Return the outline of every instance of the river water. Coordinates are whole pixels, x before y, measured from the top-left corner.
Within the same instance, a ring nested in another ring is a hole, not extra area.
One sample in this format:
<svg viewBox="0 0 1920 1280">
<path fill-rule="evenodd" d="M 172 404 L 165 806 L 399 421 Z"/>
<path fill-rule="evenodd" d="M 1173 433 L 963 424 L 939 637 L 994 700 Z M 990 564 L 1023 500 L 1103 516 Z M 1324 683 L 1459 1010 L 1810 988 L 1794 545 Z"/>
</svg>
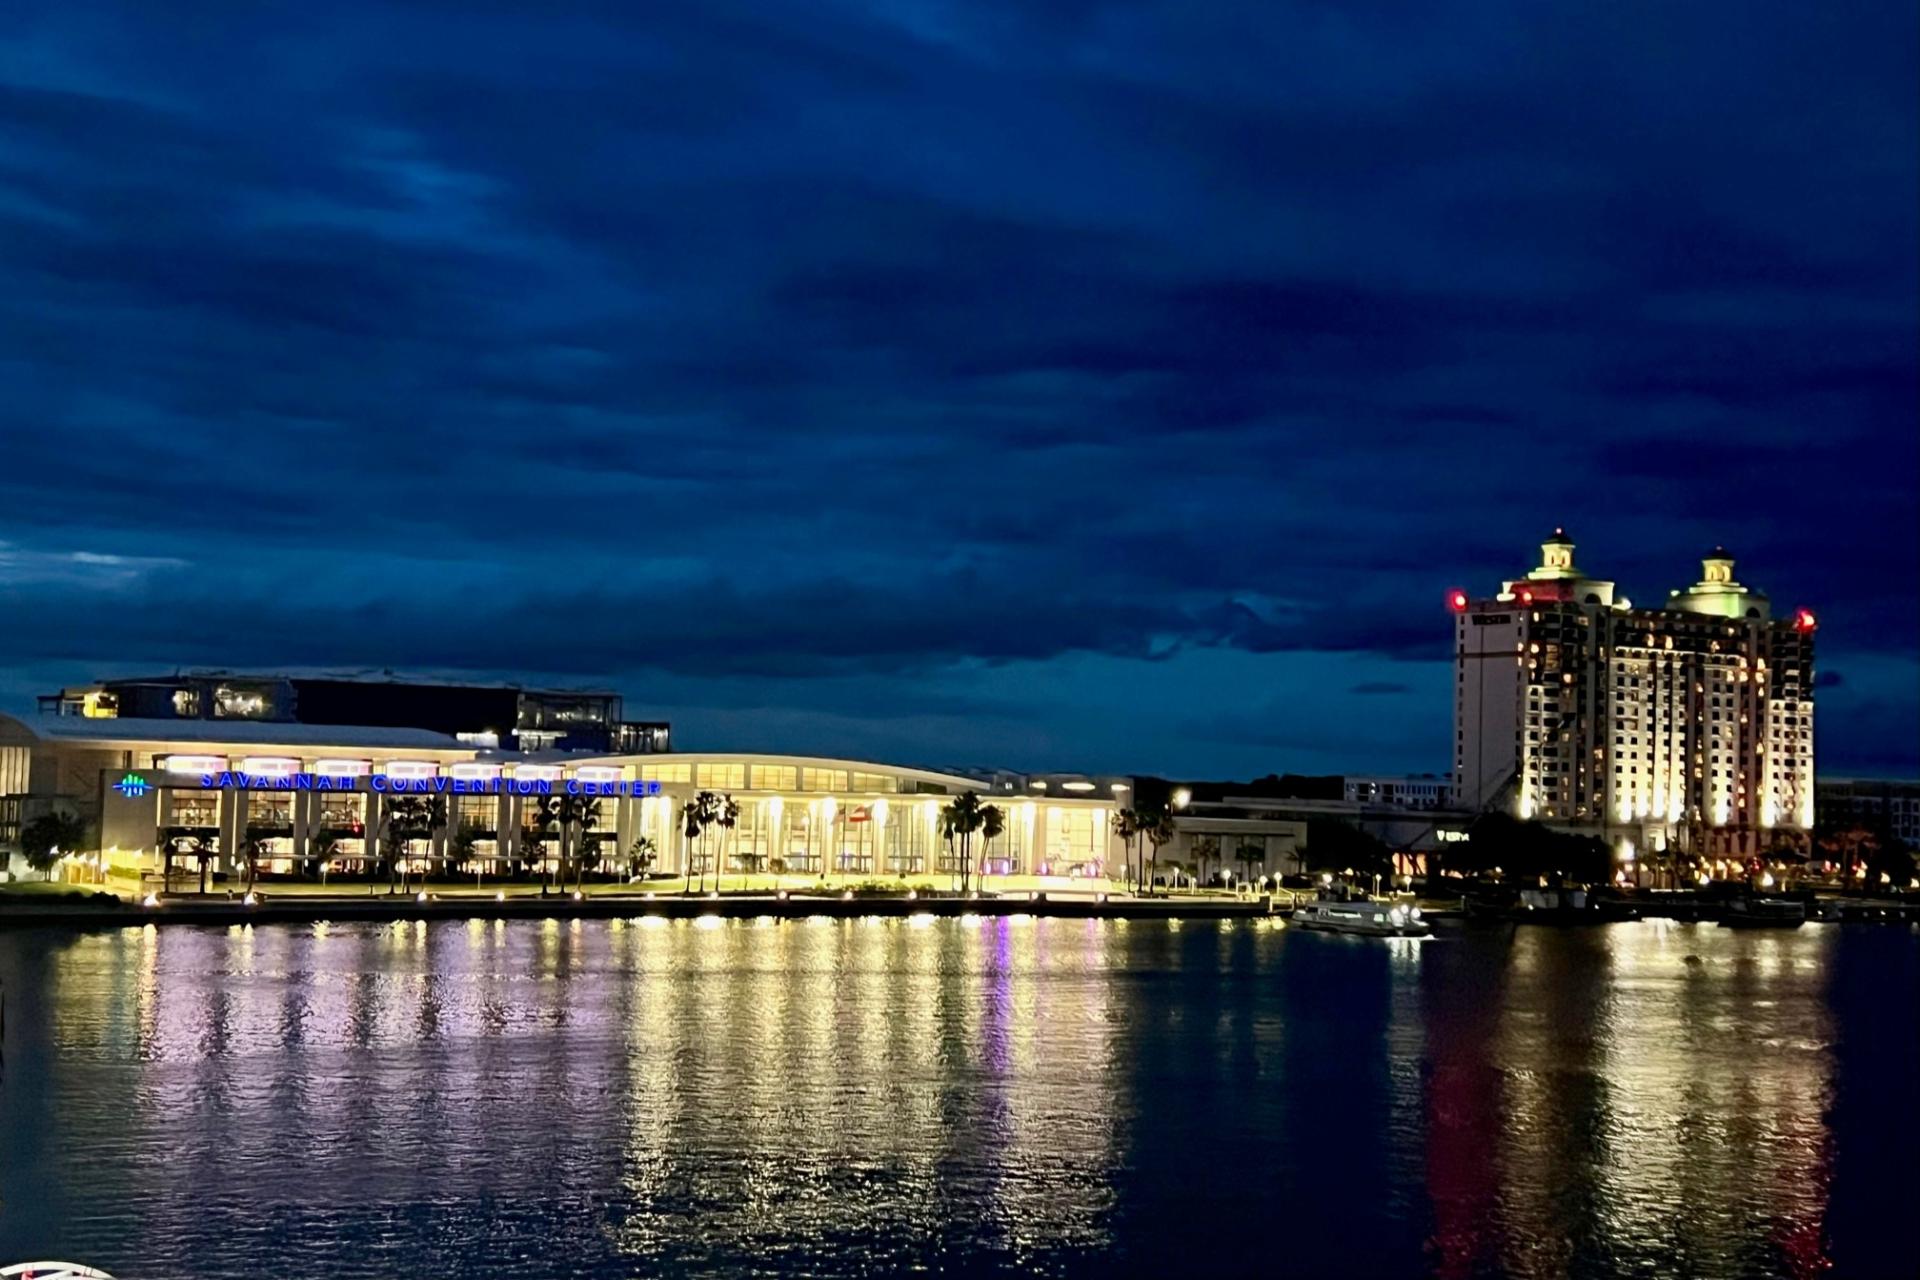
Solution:
<svg viewBox="0 0 1920 1280">
<path fill-rule="evenodd" d="M 1014 920 L 518 922 L 0 932 L 5 1018 L 0 1097 L 0 1261 L 63 1256 L 131 1277 L 882 1275 L 1650 1276 L 1920 1276 L 1914 1188 L 1920 1177 L 1920 934 L 1897 928 L 1818 926 L 1781 934 L 1652 921 L 1588 929 L 1527 928 L 1412 943 L 1341 939 L 1273 926 Z"/>
</svg>

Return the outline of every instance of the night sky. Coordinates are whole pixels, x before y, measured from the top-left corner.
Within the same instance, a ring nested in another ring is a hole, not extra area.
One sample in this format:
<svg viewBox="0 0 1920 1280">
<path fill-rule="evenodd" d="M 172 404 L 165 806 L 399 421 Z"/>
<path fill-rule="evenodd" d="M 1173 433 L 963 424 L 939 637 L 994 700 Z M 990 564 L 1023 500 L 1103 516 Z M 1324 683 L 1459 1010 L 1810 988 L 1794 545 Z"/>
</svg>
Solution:
<svg viewBox="0 0 1920 1280">
<path fill-rule="evenodd" d="M 1449 587 L 1486 591 L 1529 567 L 1554 524 L 1576 535 L 1581 566 L 1647 604 L 1698 578 L 1701 553 L 1725 542 L 1747 583 L 1820 613 L 1822 770 L 1911 776 L 1920 770 L 1920 395 L 1920 37 L 1913 3 L 936 4 L 316 5 L 58 4 L 11 6 L 0 49 L 0 696 L 10 706 L 84 676 L 186 666 L 379 668 L 621 687 L 631 716 L 671 716 L 683 747 L 823 751 L 898 761 L 1217 774 L 1447 768 Z"/>
</svg>

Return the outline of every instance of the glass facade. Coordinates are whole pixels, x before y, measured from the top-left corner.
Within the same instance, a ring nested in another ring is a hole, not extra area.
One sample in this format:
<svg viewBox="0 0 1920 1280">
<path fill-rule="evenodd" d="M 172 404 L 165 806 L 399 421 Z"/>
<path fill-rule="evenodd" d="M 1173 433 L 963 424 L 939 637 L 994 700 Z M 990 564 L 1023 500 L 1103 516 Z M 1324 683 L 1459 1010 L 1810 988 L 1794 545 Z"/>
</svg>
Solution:
<svg viewBox="0 0 1920 1280">
<path fill-rule="evenodd" d="M 503 780 L 548 787 L 545 793 L 469 793 L 480 781 L 451 771 L 452 760 L 414 759 L 427 794 L 437 795 L 445 826 L 410 836 L 402 851 L 385 823 L 395 783 L 380 780 L 388 763 L 377 751 L 333 746 L 325 753 L 329 760 L 351 757 L 367 767 L 347 791 L 308 783 L 355 776 L 315 770 L 313 760 L 301 760 L 311 777 L 249 790 L 202 788 L 184 778 L 159 783 L 155 834 L 218 855 L 223 868 L 233 866 L 243 839 L 264 840 L 275 871 L 304 876 L 386 875 L 387 858 L 399 853 L 411 867 L 437 875 L 534 874 L 560 863 L 561 830 L 541 823 L 557 795 L 589 795 L 594 811 L 583 826 L 568 831 L 568 871 L 577 855 L 591 876 L 629 875 L 629 849 L 639 838 L 651 842 L 652 856 L 634 867 L 656 877 L 676 878 L 703 867 L 729 877 L 756 874 L 890 880 L 906 875 L 959 874 L 959 850 L 940 835 L 941 812 L 953 796 L 974 783 L 938 775 L 788 758 L 583 760 L 545 763 L 518 780 L 507 760 Z M 1082 799 L 983 794 L 1004 816 L 1002 830 L 992 841 L 976 833 L 970 849 L 975 869 L 990 875 L 1086 875 L 1104 864 L 1108 808 Z M 702 790 L 730 797 L 740 810 L 731 828 L 713 824 L 693 840 L 684 831 L 683 806 Z M 659 784 L 651 796 L 618 795 L 612 784 L 632 780 Z M 225 750 L 202 757 L 213 772 L 240 754 Z M 600 795 L 572 784 L 575 779 L 615 793 Z"/>
</svg>

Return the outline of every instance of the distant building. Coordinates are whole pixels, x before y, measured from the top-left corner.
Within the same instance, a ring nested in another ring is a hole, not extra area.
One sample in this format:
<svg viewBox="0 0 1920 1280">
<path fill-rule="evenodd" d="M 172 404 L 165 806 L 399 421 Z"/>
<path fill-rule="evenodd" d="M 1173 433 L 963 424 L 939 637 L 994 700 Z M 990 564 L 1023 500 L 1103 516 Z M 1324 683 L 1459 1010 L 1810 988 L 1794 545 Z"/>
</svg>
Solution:
<svg viewBox="0 0 1920 1280">
<path fill-rule="evenodd" d="M 1657 609 L 1635 608 L 1609 581 L 1590 578 L 1575 566 L 1572 540 L 1559 530 L 1542 545 L 1542 564 L 1489 599 L 1454 590 L 1448 601 L 1455 615 L 1455 804 L 1604 834 L 1625 852 L 1673 847 L 1722 857 L 1754 853 L 1788 842 L 1803 844 L 1813 823 L 1813 615 L 1805 610 L 1775 619 L 1767 597 L 1735 581 L 1733 556 L 1718 547 L 1704 557 L 1702 578 Z"/>
<path fill-rule="evenodd" d="M 1303 873 L 1311 823 L 1332 821 L 1349 825 L 1382 841 L 1410 871 L 1441 842 L 1463 838 L 1472 817 L 1446 808 L 1447 780 L 1443 777 L 1414 778 L 1404 794 L 1395 789 L 1393 804 L 1370 794 L 1354 800 L 1346 783 L 1402 781 L 1385 775 L 1368 779 L 1327 776 L 1270 776 L 1252 781 L 1137 779 L 1136 803 L 1150 810 L 1165 807 L 1174 815 L 1175 839 L 1161 850 L 1161 858 L 1197 870 L 1200 849 L 1217 849 L 1209 868 L 1246 873 L 1238 856 L 1252 845 L 1262 852 L 1260 860 L 1249 860 L 1250 875 Z M 1439 803 L 1428 803 L 1437 784 Z"/>
<path fill-rule="evenodd" d="M 1876 780 L 1821 777 L 1816 782 L 1815 816 L 1821 826 L 1851 823 L 1871 828 L 1883 826 L 1910 848 L 1920 847 L 1920 780 Z"/>
<path fill-rule="evenodd" d="M 1436 811 L 1449 808 L 1452 803 L 1452 781 L 1449 775 L 1420 774 L 1416 775 L 1350 775 L 1343 778 L 1343 799 L 1354 804 L 1420 811 Z"/>
<path fill-rule="evenodd" d="M 104 680 L 39 698 L 41 714 L 150 720 L 207 720 L 422 729 L 483 747 L 517 747 L 523 750 L 588 750 L 628 754 L 670 750 L 670 724 L 624 720 L 622 695 L 606 690 L 539 690 L 512 684 L 458 683 L 397 677 L 392 673 L 306 676 L 191 670 L 171 675 Z"/>
</svg>

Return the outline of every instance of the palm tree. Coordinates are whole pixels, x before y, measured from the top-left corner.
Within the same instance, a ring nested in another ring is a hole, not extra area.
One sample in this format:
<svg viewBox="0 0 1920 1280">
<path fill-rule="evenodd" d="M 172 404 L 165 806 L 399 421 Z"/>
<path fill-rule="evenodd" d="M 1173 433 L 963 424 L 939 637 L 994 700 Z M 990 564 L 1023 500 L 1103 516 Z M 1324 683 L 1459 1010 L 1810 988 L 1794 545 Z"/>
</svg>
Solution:
<svg viewBox="0 0 1920 1280">
<path fill-rule="evenodd" d="M 431 841 L 435 834 L 444 832 L 450 823 L 449 799 L 443 795 L 436 795 L 426 799 L 422 807 L 423 819 L 423 836 Z M 444 858 L 441 871 L 445 872 Z"/>
<path fill-rule="evenodd" d="M 723 846 L 730 840 L 731 834 L 737 823 L 741 812 L 741 806 L 729 793 L 715 798 L 712 813 L 712 821 L 721 827 L 726 834 L 721 837 Z M 721 865 L 718 857 L 714 858 L 715 892 L 719 891 L 721 883 Z"/>
<path fill-rule="evenodd" d="M 580 831 L 573 853 L 576 892 L 584 892 L 584 877 L 587 870 L 592 870 L 598 873 L 602 872 L 604 859 L 603 848 L 606 834 L 594 830 L 590 824 Z"/>
<path fill-rule="evenodd" d="M 203 835 L 192 833 L 179 833 L 168 837 L 162 841 L 161 850 L 163 857 L 163 892 L 171 893 L 171 863 L 176 856 L 189 856 L 198 860 L 200 875 L 200 892 L 205 893 L 205 869 L 206 861 L 213 851 L 213 842 Z"/>
<path fill-rule="evenodd" d="M 941 810 L 941 825 L 950 841 L 957 836 L 959 844 L 960 892 L 967 892 L 969 885 L 970 857 L 972 835 L 981 828 L 983 820 L 981 802 L 978 793 L 967 791 L 957 796 Z"/>
<path fill-rule="evenodd" d="M 1246 869 L 1245 878 L 1251 882 L 1254 867 L 1264 863 L 1266 851 L 1263 845 L 1250 842 L 1243 842 L 1236 848 L 1235 857 Z"/>
<path fill-rule="evenodd" d="M 657 847 L 655 841 L 650 837 L 643 835 L 634 839 L 627 852 L 629 875 L 630 879 L 636 879 L 657 861 Z"/>
<path fill-rule="evenodd" d="M 549 891 L 549 874 L 545 846 L 552 833 L 554 817 L 543 804 L 536 804 L 524 810 L 523 842 L 531 842 L 532 856 L 540 862 L 541 882 L 541 892 L 544 897 Z"/>
<path fill-rule="evenodd" d="M 474 825 L 462 826 L 450 839 L 448 863 L 475 861 L 475 853 L 479 839 L 478 830 Z M 476 869 L 476 888 L 482 884 L 483 873 Z M 446 868 L 450 874 L 452 867 Z"/>
<path fill-rule="evenodd" d="M 989 803 L 982 806 L 980 810 L 980 833 L 982 842 L 981 857 L 981 875 L 984 882 L 984 864 L 990 843 L 1001 836 L 1005 829 L 1005 816 L 1003 810 L 997 805 Z"/>
<path fill-rule="evenodd" d="M 257 863 L 260 856 L 265 850 L 269 837 L 262 826 L 255 824 L 248 824 L 241 843 L 241 849 L 245 862 L 246 875 L 244 882 L 244 892 L 249 894 L 253 892 L 257 875 Z"/>
<path fill-rule="evenodd" d="M 1144 816 L 1140 810 L 1130 807 L 1117 810 L 1112 817 L 1112 830 L 1123 841 L 1124 855 L 1123 882 L 1131 885 L 1134 880 L 1134 855 L 1143 826 Z"/>
<path fill-rule="evenodd" d="M 572 837 L 576 834 L 582 837 L 601 820 L 602 807 L 600 799 L 571 793 L 548 798 L 544 806 L 560 833 L 559 881 L 564 889 L 570 844 L 574 843 Z M 583 887 L 583 861 L 576 847 L 574 859 L 576 866 L 576 889 Z"/>
<path fill-rule="evenodd" d="M 389 870 L 389 893 L 398 892 L 405 874 L 404 861 L 420 819 L 419 798 L 411 796 L 397 796 L 384 800 L 382 843 Z"/>
<path fill-rule="evenodd" d="M 186 851 L 194 856 L 194 863 L 200 874 L 200 892 L 207 892 L 207 864 L 213 861 L 213 854 L 219 853 L 219 839 L 208 839 L 202 835 L 187 835 L 179 838 L 186 842 Z"/>
<path fill-rule="evenodd" d="M 207 842 L 204 836 L 183 834 L 171 836 L 162 841 L 161 848 L 163 859 L 163 893 L 171 893 L 171 865 L 175 856 L 185 854 L 203 858 L 207 848 Z"/>
<path fill-rule="evenodd" d="M 307 858 L 314 863 L 323 884 L 325 883 L 328 865 L 338 850 L 338 838 L 331 830 L 320 829 L 309 837 L 307 845 Z"/>
<path fill-rule="evenodd" d="M 1194 838 L 1190 849 L 1196 864 L 1196 879 L 1206 881 L 1206 864 L 1220 855 L 1221 847 L 1219 837 L 1214 835 L 1199 835 Z"/>
<path fill-rule="evenodd" d="M 1161 847 L 1176 836 L 1176 827 L 1172 813 L 1164 809 L 1156 809 L 1146 816 L 1142 826 L 1142 834 L 1151 845 L 1151 854 L 1146 874 L 1144 878 L 1147 894 L 1152 894 L 1153 872 L 1158 860 L 1158 854 Z"/>
<path fill-rule="evenodd" d="M 693 798 L 683 803 L 681 810 L 682 830 L 686 843 L 686 855 L 683 861 L 684 881 L 683 892 L 690 894 L 693 863 L 697 845 L 700 853 L 704 856 L 704 838 L 706 830 L 713 820 L 718 797 L 709 791 L 702 791 Z M 705 865 L 703 859 L 701 868 L 702 880 L 704 886 Z"/>
</svg>

